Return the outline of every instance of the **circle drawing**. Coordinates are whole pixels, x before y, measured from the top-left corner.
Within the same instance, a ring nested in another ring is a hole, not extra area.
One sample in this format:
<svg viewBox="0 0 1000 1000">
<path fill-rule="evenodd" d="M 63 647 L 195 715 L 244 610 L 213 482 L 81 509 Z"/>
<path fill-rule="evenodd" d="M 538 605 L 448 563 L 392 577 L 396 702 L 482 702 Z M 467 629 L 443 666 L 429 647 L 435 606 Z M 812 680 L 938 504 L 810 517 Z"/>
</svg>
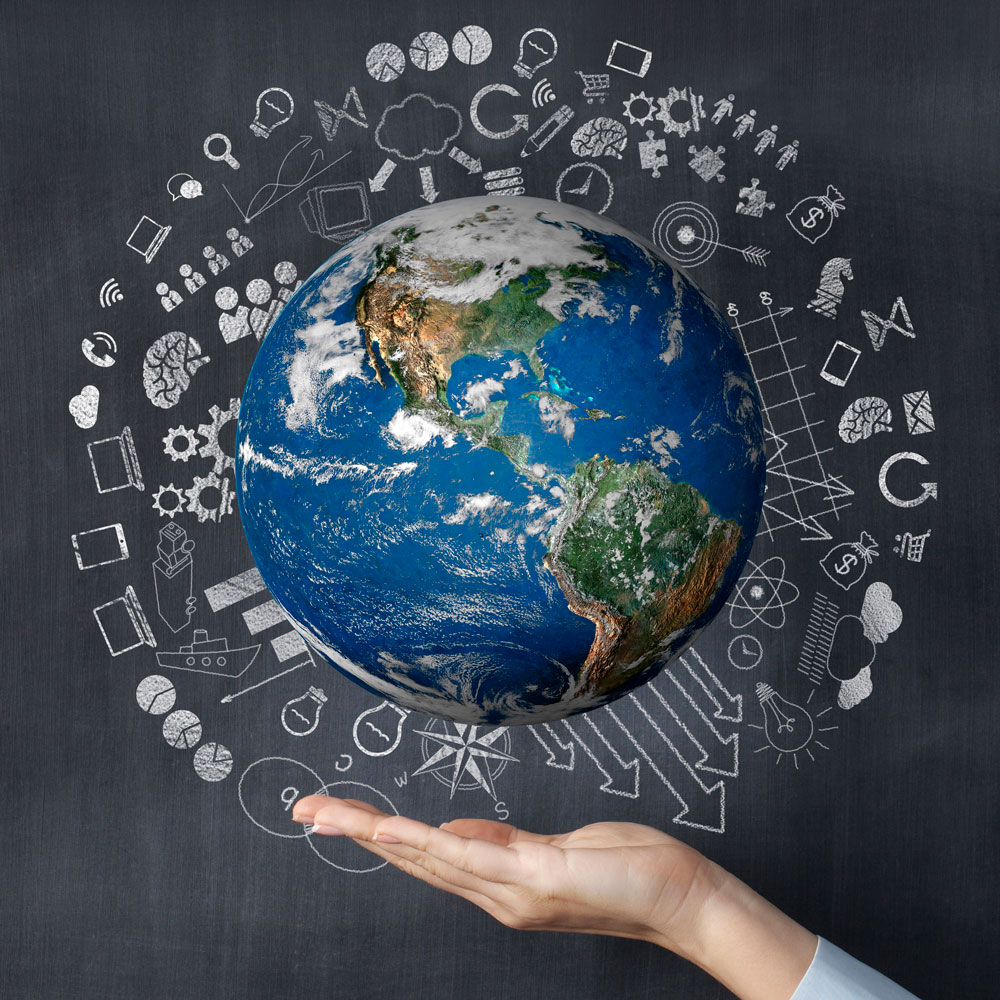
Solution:
<svg viewBox="0 0 1000 1000">
<path fill-rule="evenodd" d="M 398 78 L 404 71 L 406 63 L 404 52 L 394 43 L 379 43 L 371 47 L 367 54 L 365 64 L 368 72 L 377 82 L 390 82 Z"/>
<path fill-rule="evenodd" d="M 249 765 L 242 774 L 238 786 L 238 798 L 242 809 L 250 821 L 270 835 L 287 839 L 300 839 L 306 836 L 305 829 L 292 821 L 292 807 L 297 799 L 305 795 L 319 793 L 323 786 L 322 779 L 308 766 L 291 758 L 274 756 L 262 758 Z"/>
<path fill-rule="evenodd" d="M 742 670 L 753 670 L 759 663 L 763 654 L 762 646 L 759 640 L 751 634 L 742 634 L 734 637 L 729 644 L 727 652 L 730 663 L 736 668 Z"/>
<path fill-rule="evenodd" d="M 367 860 L 376 857 L 346 837 L 314 836 L 310 833 L 307 838 L 311 848 L 326 863 L 342 871 L 354 873 L 365 873 L 375 871 L 389 863 L 383 859 L 374 863 Z M 398 810 L 385 794 L 370 785 L 358 781 L 343 780 L 324 785 L 315 793 L 345 798 L 357 798 L 371 803 L 387 812 L 398 815 Z M 337 861 L 324 854 L 321 848 L 336 851 Z"/>
<path fill-rule="evenodd" d="M 233 767 L 233 757 L 229 749 L 219 743 L 211 742 L 203 745 L 195 751 L 193 765 L 196 772 L 204 781 L 215 782 L 225 779 L 231 772 Z"/>
<path fill-rule="evenodd" d="M 517 761 L 510 754 L 510 738 L 508 728 L 459 725 L 433 717 L 425 729 L 416 731 L 421 737 L 421 754 L 424 762 L 413 774 L 429 773 L 439 782 L 449 787 L 451 797 L 459 790 L 482 788 L 496 800 L 494 781 L 502 772 L 509 761 Z"/>
<path fill-rule="evenodd" d="M 716 218 L 708 209 L 697 203 L 684 201 L 671 204 L 661 211 L 653 225 L 653 241 L 656 246 L 682 266 L 690 268 L 705 263 L 714 253 L 718 245 L 719 231 Z"/>
<path fill-rule="evenodd" d="M 577 162 L 564 169 L 557 179 L 556 186 L 556 199 L 560 202 L 578 205 L 602 215 L 611 204 L 614 190 L 610 175 L 604 168 L 594 163 L 586 162 Z"/>
<path fill-rule="evenodd" d="M 772 556 L 758 565 L 751 559 L 747 559 L 745 572 L 737 584 L 730 602 L 730 623 L 733 628 L 742 629 L 758 621 L 771 629 L 779 629 L 784 626 L 786 619 L 785 609 L 799 598 L 799 589 L 785 578 L 785 560 L 779 556 Z"/>
<path fill-rule="evenodd" d="M 190 749 L 197 745 L 202 735 L 202 728 L 199 718 L 192 712 L 185 710 L 178 710 L 171 713 L 165 718 L 162 730 L 164 738 L 170 746 L 180 749 Z"/>
<path fill-rule="evenodd" d="M 161 715 L 171 710 L 176 700 L 176 691 L 171 681 L 162 675 L 155 674 L 148 676 L 140 681 L 136 689 L 136 701 L 142 710 L 152 715 Z"/>
<path fill-rule="evenodd" d="M 491 53 L 492 47 L 492 38 L 486 29 L 476 25 L 468 25 L 459 30 L 454 36 L 452 42 L 452 50 L 456 58 L 461 62 L 467 65 L 477 65 L 485 61 Z"/>
<path fill-rule="evenodd" d="M 409 48 L 410 60 L 416 68 L 428 71 L 433 71 L 442 67 L 448 59 L 449 53 L 449 47 L 447 41 L 438 33 L 431 31 L 419 33 L 411 42 Z"/>
</svg>

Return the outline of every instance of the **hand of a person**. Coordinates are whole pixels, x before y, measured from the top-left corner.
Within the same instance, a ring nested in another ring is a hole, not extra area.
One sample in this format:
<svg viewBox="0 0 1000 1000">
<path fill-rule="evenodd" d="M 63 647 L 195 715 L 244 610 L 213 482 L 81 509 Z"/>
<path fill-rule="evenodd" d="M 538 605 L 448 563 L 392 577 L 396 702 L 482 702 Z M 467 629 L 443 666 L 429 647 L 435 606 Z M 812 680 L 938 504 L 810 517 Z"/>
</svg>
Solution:
<svg viewBox="0 0 1000 1000">
<path fill-rule="evenodd" d="M 294 803 L 293 819 L 313 825 L 313 835 L 345 835 L 408 874 L 472 902 L 509 927 L 610 935 L 648 940 L 695 962 L 744 1000 L 787 1000 L 795 990 L 815 954 L 817 938 L 730 874 L 687 845 L 654 828 L 633 823 L 599 822 L 567 833 L 546 835 L 528 832 L 508 824 L 484 819 L 456 819 L 435 827 L 407 817 L 388 814 L 363 801 L 310 795 Z"/>
<path fill-rule="evenodd" d="M 314 823 L 318 834 L 342 833 L 409 874 L 471 901 L 508 927 L 601 934 L 650 940 L 680 952 L 686 948 L 686 938 L 713 887 L 711 864 L 694 849 L 652 827 L 624 822 L 598 822 L 567 833 L 548 835 L 527 832 L 509 824 L 483 819 L 456 819 L 436 827 L 406 817 L 387 814 L 361 801 L 314 795 L 297 801 L 293 811 L 295 821 Z"/>
</svg>

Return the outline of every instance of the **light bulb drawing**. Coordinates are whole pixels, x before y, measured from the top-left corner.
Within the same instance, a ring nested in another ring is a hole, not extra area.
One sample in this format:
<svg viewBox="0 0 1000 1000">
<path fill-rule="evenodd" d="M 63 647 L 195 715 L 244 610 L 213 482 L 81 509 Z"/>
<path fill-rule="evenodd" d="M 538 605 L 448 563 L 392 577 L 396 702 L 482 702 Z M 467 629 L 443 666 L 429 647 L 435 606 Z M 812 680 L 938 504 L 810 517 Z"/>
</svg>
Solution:
<svg viewBox="0 0 1000 1000">
<path fill-rule="evenodd" d="M 538 70 L 552 62 L 558 50 L 557 40 L 551 32 L 543 28 L 533 28 L 525 32 L 520 41 L 519 56 L 513 68 L 518 75 L 526 79 L 531 79 Z"/>
<path fill-rule="evenodd" d="M 799 753 L 804 752 L 811 761 L 816 761 L 810 746 L 816 746 L 826 750 L 831 749 L 819 739 L 817 734 L 836 730 L 838 726 L 821 726 L 816 723 L 833 708 L 829 706 L 816 714 L 816 722 L 806 708 L 789 701 L 779 694 L 769 684 L 758 682 L 755 689 L 764 719 L 764 725 L 750 724 L 752 728 L 762 730 L 768 743 L 758 748 L 753 752 L 758 753 L 771 748 L 777 751 L 776 764 L 786 755 L 790 755 L 797 770 Z M 807 700 L 808 705 L 816 691 L 812 691 Z"/>
<path fill-rule="evenodd" d="M 255 116 L 249 127 L 253 134 L 264 139 L 268 138 L 274 129 L 287 122 L 294 111 L 294 102 L 291 96 L 286 90 L 276 87 L 272 87 L 263 91 L 257 98 Z"/>
<path fill-rule="evenodd" d="M 389 755 L 398 747 L 402 736 L 403 723 L 411 711 L 398 706 L 387 700 L 383 700 L 380 704 L 361 712 L 354 721 L 352 732 L 355 744 L 360 751 L 369 756 L 377 757 Z"/>
<path fill-rule="evenodd" d="M 320 715 L 323 707 L 328 700 L 323 690 L 311 685 L 304 694 L 286 703 L 281 712 L 281 721 L 283 728 L 292 736 L 305 736 L 314 732 L 318 725 Z"/>
</svg>

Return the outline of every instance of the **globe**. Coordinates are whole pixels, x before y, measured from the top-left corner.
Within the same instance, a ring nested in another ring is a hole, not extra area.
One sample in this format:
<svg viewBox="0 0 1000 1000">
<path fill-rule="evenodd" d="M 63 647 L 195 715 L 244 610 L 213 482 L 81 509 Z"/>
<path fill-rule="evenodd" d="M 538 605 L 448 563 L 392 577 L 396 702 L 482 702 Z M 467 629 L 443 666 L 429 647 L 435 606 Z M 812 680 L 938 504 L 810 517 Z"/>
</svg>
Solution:
<svg viewBox="0 0 1000 1000">
<path fill-rule="evenodd" d="M 236 462 L 238 507 L 253 556 L 269 591 L 314 652 L 347 677 L 401 707 L 462 723 L 512 725 L 550 721 L 605 704 L 646 682 L 690 644 L 728 599 L 751 547 L 762 507 L 765 463 L 759 398 L 746 356 L 716 305 L 647 241 L 604 217 L 567 204 L 526 197 L 458 199 L 422 207 L 375 226 L 345 245 L 294 291 L 259 346 L 240 404 Z"/>
</svg>

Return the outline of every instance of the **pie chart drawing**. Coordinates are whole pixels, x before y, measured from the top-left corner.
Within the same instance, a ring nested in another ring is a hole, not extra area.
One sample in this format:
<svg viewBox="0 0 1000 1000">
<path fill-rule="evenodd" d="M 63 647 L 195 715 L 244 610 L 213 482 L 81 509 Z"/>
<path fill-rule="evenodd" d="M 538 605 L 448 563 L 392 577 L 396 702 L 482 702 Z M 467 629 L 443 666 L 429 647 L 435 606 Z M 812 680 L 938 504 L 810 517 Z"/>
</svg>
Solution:
<svg viewBox="0 0 1000 1000">
<path fill-rule="evenodd" d="M 653 226 L 653 241 L 665 254 L 682 266 L 690 268 L 705 263 L 717 250 L 719 235 L 718 223 L 714 215 L 704 206 L 694 202 L 683 201 L 673 203 L 661 211 Z"/>
<path fill-rule="evenodd" d="M 165 718 L 162 729 L 163 737 L 169 745 L 179 749 L 190 749 L 196 746 L 202 737 L 202 727 L 199 719 L 194 713 L 184 710 L 178 710 L 171 713 Z"/>
<path fill-rule="evenodd" d="M 203 745 L 195 751 L 193 765 L 196 773 L 204 780 L 210 782 L 215 782 L 223 780 L 231 773 L 234 763 L 232 753 L 220 743 L 212 742 Z"/>
<path fill-rule="evenodd" d="M 449 47 L 445 38 L 433 31 L 421 32 L 410 42 L 409 53 L 411 61 L 416 68 L 428 71 L 433 71 L 443 67 L 449 56 Z"/>
<path fill-rule="evenodd" d="M 152 715 L 161 715 L 171 710 L 176 700 L 176 691 L 172 682 L 164 676 L 155 674 L 148 676 L 139 682 L 136 691 L 136 701 L 142 710 Z"/>
<path fill-rule="evenodd" d="M 467 65 L 477 65 L 485 61 L 490 55 L 492 48 L 492 40 L 490 34 L 482 27 L 475 25 L 468 25 L 459 30 L 454 36 L 452 42 L 452 50 L 456 58 L 461 62 Z"/>
<path fill-rule="evenodd" d="M 366 57 L 366 68 L 373 79 L 379 82 L 390 82 L 396 79 L 403 73 L 406 63 L 405 55 L 399 47 L 391 43 L 379 43 L 371 47 Z"/>
</svg>

